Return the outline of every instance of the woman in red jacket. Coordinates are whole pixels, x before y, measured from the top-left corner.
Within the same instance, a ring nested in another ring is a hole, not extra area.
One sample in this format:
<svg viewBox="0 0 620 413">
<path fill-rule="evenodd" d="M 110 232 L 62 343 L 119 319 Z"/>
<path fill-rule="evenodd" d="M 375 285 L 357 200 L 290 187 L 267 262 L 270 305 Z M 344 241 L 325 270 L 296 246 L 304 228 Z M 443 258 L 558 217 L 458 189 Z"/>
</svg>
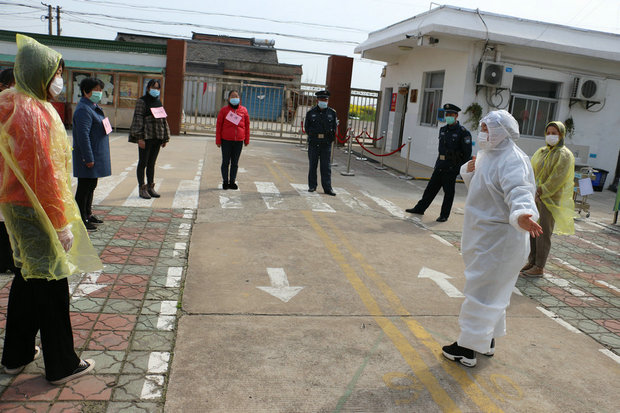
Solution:
<svg viewBox="0 0 620 413">
<path fill-rule="evenodd" d="M 240 105 L 239 91 L 231 90 L 228 96 L 228 105 L 222 108 L 218 114 L 216 128 L 216 145 L 222 150 L 222 159 L 221 170 L 223 182 L 222 189 L 239 189 L 235 181 L 238 168 L 238 163 L 243 145 L 248 146 L 250 137 L 250 123 L 248 111 L 244 106 Z"/>
</svg>

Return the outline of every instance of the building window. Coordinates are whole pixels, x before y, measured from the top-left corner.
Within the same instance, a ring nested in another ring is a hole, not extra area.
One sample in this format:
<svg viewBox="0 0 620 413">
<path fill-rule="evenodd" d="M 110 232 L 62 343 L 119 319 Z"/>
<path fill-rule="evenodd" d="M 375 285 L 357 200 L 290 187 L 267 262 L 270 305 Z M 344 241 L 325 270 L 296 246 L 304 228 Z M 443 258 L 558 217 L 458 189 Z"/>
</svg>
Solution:
<svg viewBox="0 0 620 413">
<path fill-rule="evenodd" d="M 519 124 L 521 135 L 536 137 L 544 137 L 545 126 L 551 121 L 555 120 L 558 102 L 559 83 L 527 78 L 515 76 L 513 82 L 511 100 L 510 111 Z"/>
<path fill-rule="evenodd" d="M 438 124 L 437 111 L 441 106 L 443 87 L 445 72 L 441 71 L 442 72 L 427 72 L 424 76 L 424 90 L 423 94 L 421 118 L 420 125 L 435 126 Z"/>
</svg>

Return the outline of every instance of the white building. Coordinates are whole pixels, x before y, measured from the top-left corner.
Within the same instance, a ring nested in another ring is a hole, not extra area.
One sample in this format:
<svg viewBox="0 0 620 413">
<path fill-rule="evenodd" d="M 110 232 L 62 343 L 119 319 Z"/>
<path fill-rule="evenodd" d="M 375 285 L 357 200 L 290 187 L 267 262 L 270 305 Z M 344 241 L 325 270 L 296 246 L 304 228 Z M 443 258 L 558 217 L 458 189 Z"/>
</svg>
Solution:
<svg viewBox="0 0 620 413">
<path fill-rule="evenodd" d="M 476 136 L 478 127 L 467 123 L 473 116 L 463 112 L 473 103 L 480 104 L 483 114 L 497 108 L 509 110 L 519 122 L 522 137 L 517 144 L 529 155 L 544 144 L 544 127 L 548 121 L 573 119 L 574 129 L 566 139 L 567 146 L 573 150 L 577 162 L 610 171 L 609 185 L 619 157 L 620 139 L 620 35 L 581 29 L 449 6 L 442 6 L 369 34 L 368 39 L 354 50 L 365 58 L 387 62 L 382 74 L 381 87 L 384 98 L 380 108 L 378 132 L 387 131 L 387 148 L 394 149 L 412 137 L 411 159 L 432 167 L 437 156 L 438 129 L 442 124 L 437 121 L 437 110 L 445 103 L 452 103 L 462 108 L 459 120 Z M 403 150 L 401 156 L 406 157 L 407 151 Z"/>
</svg>

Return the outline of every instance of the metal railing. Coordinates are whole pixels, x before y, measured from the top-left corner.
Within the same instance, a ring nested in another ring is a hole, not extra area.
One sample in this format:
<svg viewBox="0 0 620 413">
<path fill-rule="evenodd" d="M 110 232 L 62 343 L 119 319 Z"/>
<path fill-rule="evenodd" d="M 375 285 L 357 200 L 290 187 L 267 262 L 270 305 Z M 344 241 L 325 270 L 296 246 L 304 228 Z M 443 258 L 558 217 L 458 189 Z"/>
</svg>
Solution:
<svg viewBox="0 0 620 413">
<path fill-rule="evenodd" d="M 256 136 L 292 140 L 300 140 L 303 122 L 306 114 L 316 103 L 315 91 L 324 89 L 326 85 L 267 80 L 233 76 L 186 74 L 184 82 L 184 91 L 183 114 L 181 130 L 185 132 L 192 132 L 214 134 L 218 112 L 226 103 L 226 98 L 231 90 L 238 90 L 242 103 L 248 110 L 250 116 L 252 135 Z M 379 95 L 378 91 L 359 89 L 352 89 L 349 113 L 349 122 L 358 134 L 365 130 L 374 135 L 376 111 Z"/>
</svg>

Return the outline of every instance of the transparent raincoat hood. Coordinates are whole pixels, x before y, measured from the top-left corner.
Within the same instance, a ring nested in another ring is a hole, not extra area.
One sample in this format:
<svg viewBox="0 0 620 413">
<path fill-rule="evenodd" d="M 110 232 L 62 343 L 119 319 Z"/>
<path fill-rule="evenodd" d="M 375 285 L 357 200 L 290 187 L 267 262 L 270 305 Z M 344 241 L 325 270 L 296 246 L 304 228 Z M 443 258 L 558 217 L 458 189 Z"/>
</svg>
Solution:
<svg viewBox="0 0 620 413">
<path fill-rule="evenodd" d="M 574 203 L 573 199 L 574 185 L 574 157 L 572 153 L 564 144 L 565 126 L 560 121 L 549 122 L 545 129 L 551 125 L 556 127 L 560 133 L 560 140 L 556 146 L 546 145 L 538 149 L 532 157 L 531 162 L 535 175 L 537 187 L 540 187 L 542 191 L 540 199 L 551 213 L 555 221 L 554 233 L 563 234 L 574 234 Z"/>
<path fill-rule="evenodd" d="M 47 95 L 46 87 L 57 71 L 61 58 L 60 54 L 28 37 L 17 34 L 18 49 L 15 67 L 16 88 L 5 91 L 0 97 L 0 205 L 10 237 L 15 263 L 21 267 L 23 278 L 61 279 L 78 272 L 98 271 L 102 267 L 97 253 L 93 248 L 83 224 L 71 190 L 70 178 L 71 160 L 71 149 L 64 126 L 53 106 L 46 101 Z M 72 248 L 66 253 L 58 238 L 57 231 L 69 227 L 75 239 Z"/>
</svg>

